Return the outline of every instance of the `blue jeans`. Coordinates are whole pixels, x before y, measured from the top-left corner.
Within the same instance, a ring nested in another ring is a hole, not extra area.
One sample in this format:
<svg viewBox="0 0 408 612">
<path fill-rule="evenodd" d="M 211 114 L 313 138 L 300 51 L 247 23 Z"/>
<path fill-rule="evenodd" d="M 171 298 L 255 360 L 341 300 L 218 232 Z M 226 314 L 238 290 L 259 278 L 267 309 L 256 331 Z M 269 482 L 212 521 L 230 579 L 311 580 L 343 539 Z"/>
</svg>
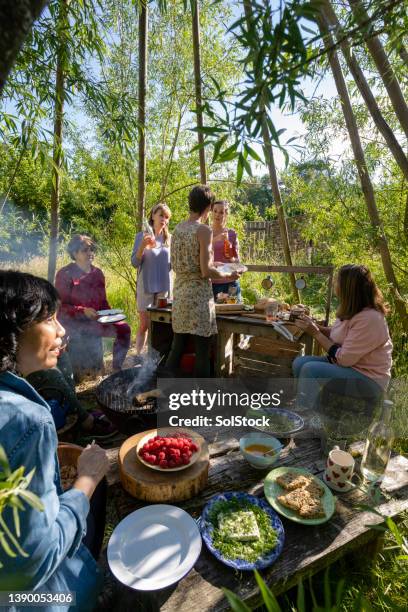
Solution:
<svg viewBox="0 0 408 612">
<path fill-rule="evenodd" d="M 241 295 L 241 290 L 239 281 L 233 281 L 231 282 L 219 284 L 212 284 L 212 285 L 213 292 L 215 300 L 219 292 L 228 293 L 228 288 L 232 287 L 236 289 L 236 294 L 235 294 L 240 301 Z"/>
<path fill-rule="evenodd" d="M 298 379 L 297 390 L 297 407 L 318 408 L 318 401 L 322 387 L 330 381 L 338 381 L 336 392 L 340 395 L 355 397 L 366 397 L 379 398 L 383 391 L 380 385 L 370 378 L 350 367 L 343 367 L 335 364 L 331 364 L 326 357 L 308 356 L 302 356 L 295 359 L 292 366 L 294 377 Z"/>
</svg>

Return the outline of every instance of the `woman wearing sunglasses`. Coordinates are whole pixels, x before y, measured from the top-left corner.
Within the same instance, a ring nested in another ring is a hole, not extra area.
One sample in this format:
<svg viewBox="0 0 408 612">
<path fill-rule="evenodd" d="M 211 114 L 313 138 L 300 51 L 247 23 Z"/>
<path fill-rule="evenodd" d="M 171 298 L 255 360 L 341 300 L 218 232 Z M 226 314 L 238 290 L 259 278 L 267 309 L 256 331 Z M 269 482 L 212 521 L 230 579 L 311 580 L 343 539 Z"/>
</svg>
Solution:
<svg viewBox="0 0 408 612">
<path fill-rule="evenodd" d="M 98 322 L 98 310 L 111 309 L 106 297 L 105 278 L 102 270 L 92 264 L 95 256 L 96 246 L 92 239 L 86 235 L 77 234 L 72 237 L 67 247 L 68 252 L 73 262 L 64 267 L 57 272 L 55 284 L 61 298 L 61 306 L 58 316 L 69 336 L 92 335 L 115 338 L 113 349 L 113 371 L 121 369 L 123 363 L 130 345 L 131 330 L 128 324 L 123 321 L 110 324 L 102 324 Z M 88 350 L 85 344 L 84 351 Z"/>
</svg>

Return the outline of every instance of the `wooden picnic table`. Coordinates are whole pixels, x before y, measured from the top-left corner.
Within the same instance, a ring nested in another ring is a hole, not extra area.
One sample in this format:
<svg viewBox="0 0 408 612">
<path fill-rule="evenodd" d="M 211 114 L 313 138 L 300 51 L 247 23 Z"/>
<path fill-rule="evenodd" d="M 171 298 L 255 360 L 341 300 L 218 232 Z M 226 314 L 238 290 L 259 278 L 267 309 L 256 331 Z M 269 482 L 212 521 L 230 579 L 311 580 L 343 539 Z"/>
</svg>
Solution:
<svg viewBox="0 0 408 612">
<path fill-rule="evenodd" d="M 269 324 L 265 320 L 249 317 L 243 314 L 216 314 L 218 333 L 215 337 L 215 377 L 231 376 L 235 366 L 239 365 L 242 374 L 249 376 L 267 375 L 282 378 L 292 377 L 291 364 L 294 358 L 304 349 L 306 354 L 312 354 L 313 338 L 307 334 L 301 335 L 297 341 L 292 342 L 284 338 Z M 162 354 L 168 352 L 172 339 L 171 316 L 171 308 L 149 307 L 149 345 Z M 243 335 L 260 338 L 266 343 L 253 351 L 241 350 L 238 346 L 240 339 Z"/>
<path fill-rule="evenodd" d="M 379 532 L 369 528 L 383 520 L 373 512 L 359 511 L 356 504 L 368 504 L 367 495 L 359 489 L 336 496 L 336 513 L 327 523 L 317 526 L 307 526 L 295 523 L 281 516 L 285 531 L 285 543 L 282 553 L 275 563 L 261 573 L 276 596 L 297 584 L 299 580 L 312 575 L 346 554 L 359 549 L 360 556 L 363 551 L 362 547 L 376 541 Z M 260 603 L 258 590 L 252 572 L 236 572 L 220 562 L 208 551 L 203 543 L 202 551 L 194 568 L 179 583 L 161 591 L 141 593 L 120 585 L 115 610 L 159 610 L 167 612 L 199 610 L 204 611 L 219 611 L 229 609 L 228 603 L 222 591 L 222 586 L 230 589 L 241 597 L 249 605 L 256 605 Z M 234 433 L 219 430 L 208 433 L 210 464 L 208 485 L 197 497 L 176 504 L 195 517 L 200 516 L 204 505 L 215 494 L 227 491 L 244 491 L 259 496 L 263 496 L 263 481 L 269 470 L 262 471 L 252 468 L 240 454 L 238 442 L 241 432 L 234 429 Z M 396 455 L 391 459 L 383 486 L 384 494 L 376 508 L 382 515 L 394 517 L 408 508 L 408 459 Z M 292 438 L 283 450 L 279 465 L 306 468 L 319 477 L 323 472 L 325 461 L 320 449 L 320 440 L 309 437 Z M 111 469 L 108 476 L 110 494 L 114 499 L 119 520 L 133 511 L 147 504 L 134 499 L 125 492 L 118 481 L 117 458 L 118 449 L 110 449 L 109 454 Z M 368 560 L 372 553 L 367 551 Z"/>
</svg>

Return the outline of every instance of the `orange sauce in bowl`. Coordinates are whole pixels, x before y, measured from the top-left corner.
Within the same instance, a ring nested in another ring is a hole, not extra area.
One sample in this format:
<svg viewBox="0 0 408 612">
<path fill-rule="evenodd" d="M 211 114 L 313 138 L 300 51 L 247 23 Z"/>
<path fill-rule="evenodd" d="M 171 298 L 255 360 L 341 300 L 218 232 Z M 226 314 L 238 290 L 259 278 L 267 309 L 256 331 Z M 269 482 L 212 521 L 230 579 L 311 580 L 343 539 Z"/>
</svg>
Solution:
<svg viewBox="0 0 408 612">
<path fill-rule="evenodd" d="M 246 447 L 245 446 L 245 451 L 258 456 L 263 456 L 264 453 L 268 452 L 273 450 L 273 447 L 268 446 L 260 444 L 253 444 Z M 273 456 L 274 453 L 270 452 L 269 456 Z"/>
</svg>

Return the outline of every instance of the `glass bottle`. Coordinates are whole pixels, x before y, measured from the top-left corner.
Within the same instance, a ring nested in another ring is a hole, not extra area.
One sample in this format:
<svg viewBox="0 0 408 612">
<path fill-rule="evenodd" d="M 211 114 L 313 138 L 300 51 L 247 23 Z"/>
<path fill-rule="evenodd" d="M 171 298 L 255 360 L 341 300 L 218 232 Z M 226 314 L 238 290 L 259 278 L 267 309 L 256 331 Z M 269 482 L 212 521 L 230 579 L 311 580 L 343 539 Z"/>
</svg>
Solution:
<svg viewBox="0 0 408 612">
<path fill-rule="evenodd" d="M 233 256 L 233 247 L 229 239 L 228 233 L 229 232 L 225 231 L 224 236 L 224 247 L 223 252 L 224 250 L 224 256 L 228 259 L 232 258 Z"/>
<path fill-rule="evenodd" d="M 147 234 L 154 239 L 155 238 L 152 226 L 150 225 L 146 219 L 143 219 L 142 228 L 144 234 Z"/>
<path fill-rule="evenodd" d="M 372 482 L 382 480 L 390 457 L 393 440 L 393 432 L 390 423 L 392 412 L 393 402 L 384 399 L 382 413 L 379 421 L 374 421 L 369 428 L 366 441 L 361 467 L 361 472 L 365 479 Z"/>
<path fill-rule="evenodd" d="M 151 246 L 154 248 L 156 245 L 156 240 L 154 232 L 152 227 L 145 218 L 144 220 L 143 218 L 142 229 L 143 233 L 151 238 Z"/>
</svg>

